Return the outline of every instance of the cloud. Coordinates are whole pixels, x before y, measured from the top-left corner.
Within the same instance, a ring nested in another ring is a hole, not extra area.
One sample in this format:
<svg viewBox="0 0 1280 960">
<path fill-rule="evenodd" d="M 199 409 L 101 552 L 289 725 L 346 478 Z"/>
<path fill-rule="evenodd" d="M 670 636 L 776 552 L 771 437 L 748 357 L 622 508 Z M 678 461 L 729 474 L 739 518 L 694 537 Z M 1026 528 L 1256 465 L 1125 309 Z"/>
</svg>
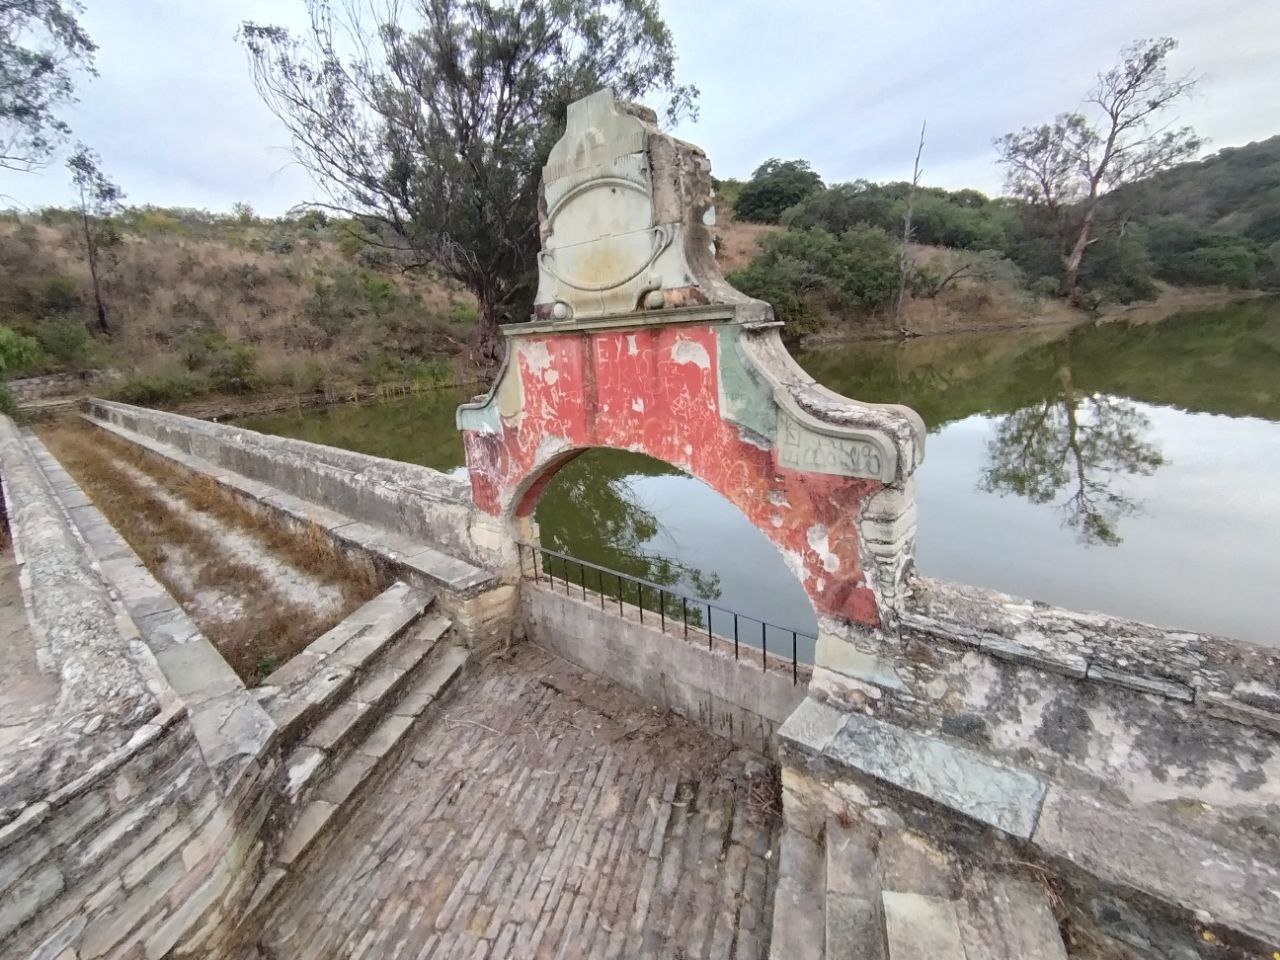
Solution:
<svg viewBox="0 0 1280 960">
<path fill-rule="evenodd" d="M 1140 4 L 1080 0 L 1067 12 L 1057 0 L 972 0 L 962 3 L 922 0 L 910 5 L 884 0 L 665 0 L 662 8 L 678 43 L 681 79 L 702 87 L 702 119 L 676 132 L 706 148 L 719 176 L 746 176 L 768 156 L 808 158 L 828 181 L 908 178 L 921 121 L 929 121 L 924 161 L 926 183 L 997 191 L 1000 183 L 990 144 L 992 137 L 1075 107 L 1097 71 L 1111 64 L 1121 46 L 1138 37 L 1172 35 L 1182 41 L 1172 66 L 1205 74 L 1201 90 L 1182 115 L 1219 148 L 1275 135 L 1275 96 L 1280 84 L 1280 5 L 1268 0 L 1169 0 Z M 239 199 L 263 212 L 276 213 L 321 194 L 290 158 L 288 134 L 255 96 L 243 51 L 233 40 L 242 19 L 296 26 L 305 18 L 302 0 L 101 0 L 87 11 L 84 23 L 100 46 L 99 77 L 81 86 L 81 102 L 69 117 L 78 136 L 100 152 L 106 169 L 135 202 L 227 209 Z M 70 201 L 70 188 L 60 161 L 37 175 L 0 174 L 0 192 L 29 207 Z"/>
</svg>

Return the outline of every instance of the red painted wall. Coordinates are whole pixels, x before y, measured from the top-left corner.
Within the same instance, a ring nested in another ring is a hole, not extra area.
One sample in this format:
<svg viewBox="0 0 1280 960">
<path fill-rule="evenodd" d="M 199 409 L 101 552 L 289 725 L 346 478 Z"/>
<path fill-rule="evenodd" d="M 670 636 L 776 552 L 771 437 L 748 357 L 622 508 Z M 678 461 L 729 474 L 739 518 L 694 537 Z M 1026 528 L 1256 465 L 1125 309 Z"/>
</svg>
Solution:
<svg viewBox="0 0 1280 960">
<path fill-rule="evenodd" d="M 464 437 L 475 503 L 493 516 L 531 514 L 546 483 L 564 463 L 587 447 L 612 447 L 642 452 L 674 465 L 705 481 L 731 501 L 786 554 L 818 611 L 875 626 L 879 620 L 874 596 L 863 580 L 856 521 L 862 501 L 882 487 L 877 481 L 808 473 L 777 467 L 772 452 L 743 439 L 739 426 L 721 419 L 718 400 L 717 327 L 708 325 L 662 325 L 621 332 L 590 331 L 521 338 L 521 349 L 508 377 L 519 376 L 524 393 L 521 413 L 504 420 L 501 435 L 467 430 Z"/>
</svg>

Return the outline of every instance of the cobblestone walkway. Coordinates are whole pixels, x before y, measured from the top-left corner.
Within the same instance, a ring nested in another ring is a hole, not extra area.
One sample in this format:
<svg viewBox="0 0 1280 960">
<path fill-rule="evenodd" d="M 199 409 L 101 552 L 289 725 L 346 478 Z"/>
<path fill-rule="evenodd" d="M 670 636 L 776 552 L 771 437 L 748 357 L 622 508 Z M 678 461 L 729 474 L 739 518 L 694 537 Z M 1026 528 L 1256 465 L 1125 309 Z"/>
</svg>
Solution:
<svg viewBox="0 0 1280 960">
<path fill-rule="evenodd" d="M 776 818 L 768 809 L 772 778 L 762 764 L 614 686 L 526 644 L 512 657 L 468 677 L 418 739 L 403 764 L 361 808 L 268 921 L 260 952 L 270 960 L 508 958 L 731 958 L 753 960 L 767 956 Z"/>
</svg>

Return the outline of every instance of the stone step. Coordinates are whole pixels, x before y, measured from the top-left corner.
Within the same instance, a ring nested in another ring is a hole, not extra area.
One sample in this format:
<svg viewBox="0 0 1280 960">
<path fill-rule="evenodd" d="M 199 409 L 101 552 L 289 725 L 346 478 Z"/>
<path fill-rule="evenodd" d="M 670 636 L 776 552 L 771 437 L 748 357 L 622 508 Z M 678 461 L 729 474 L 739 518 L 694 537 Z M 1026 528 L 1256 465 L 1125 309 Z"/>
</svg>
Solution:
<svg viewBox="0 0 1280 960">
<path fill-rule="evenodd" d="M 778 878 L 774 901 L 769 960 L 824 960 L 826 931 L 824 912 L 825 888 L 825 858 L 822 844 L 790 827 L 784 827 L 781 842 Z"/>
<path fill-rule="evenodd" d="M 875 831 L 863 823 L 843 822 L 833 817 L 828 820 L 825 833 L 825 875 L 826 891 L 824 908 L 826 960 L 884 960 L 884 938 Z"/>
<path fill-rule="evenodd" d="M 888 960 L 966 960 L 957 914 L 955 901 L 943 898 L 908 892 L 884 891 L 882 897 Z"/>
<path fill-rule="evenodd" d="M 425 613 L 434 601 L 433 593 L 398 582 L 363 605 L 269 676 L 255 694 L 279 729 L 282 747 L 286 752 L 298 743 L 340 703 L 356 683 L 381 660 Z"/>
<path fill-rule="evenodd" d="M 439 700 L 462 670 L 468 657 L 466 649 L 449 644 L 439 644 L 424 667 L 420 668 L 405 688 L 403 697 L 388 706 L 388 712 L 337 764 L 327 769 L 282 835 L 276 858 L 278 868 L 296 871 L 304 858 L 318 848 L 317 842 L 326 835 L 326 827 L 344 822 L 367 788 L 378 776 L 392 765 L 413 729 L 426 713 L 429 706 Z M 274 885 L 281 886 L 278 877 Z"/>
<path fill-rule="evenodd" d="M 331 704 L 328 712 L 290 752 L 286 760 L 286 796 L 291 803 L 305 803 L 314 787 L 363 740 L 374 725 L 384 721 L 413 683 L 417 669 L 438 645 L 452 623 L 445 616 L 433 615 L 420 620 L 384 648 L 381 656 L 356 678 L 341 702 Z"/>
</svg>

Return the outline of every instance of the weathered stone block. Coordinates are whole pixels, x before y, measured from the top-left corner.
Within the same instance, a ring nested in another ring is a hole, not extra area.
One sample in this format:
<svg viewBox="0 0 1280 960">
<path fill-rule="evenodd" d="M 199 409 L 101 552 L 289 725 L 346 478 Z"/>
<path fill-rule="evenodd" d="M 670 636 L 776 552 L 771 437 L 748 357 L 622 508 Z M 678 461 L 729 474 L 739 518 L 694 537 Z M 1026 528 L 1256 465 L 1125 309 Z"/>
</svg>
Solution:
<svg viewBox="0 0 1280 960">
<path fill-rule="evenodd" d="M 1104 880 L 1129 886 L 1201 916 L 1250 933 L 1265 942 L 1280 945 L 1280 869 L 1166 825 L 1140 812 L 1118 807 L 1081 794 L 1054 787 L 1049 792 L 1033 839 L 1049 853 L 1070 860 Z"/>
<path fill-rule="evenodd" d="M 47 863 L 29 872 L 9 888 L 0 899 L 0 940 L 32 918 L 46 905 L 61 893 L 64 887 L 64 876 L 55 864 Z"/>
<path fill-rule="evenodd" d="M 859 714 L 851 713 L 826 750 L 826 755 L 863 774 L 879 779 L 1021 838 L 1031 837 L 1045 793 L 1045 784 L 1034 775 L 996 765 L 981 754 Z"/>
<path fill-rule="evenodd" d="M 911 893 L 884 891 L 882 899 L 889 960 L 966 960 L 954 905 L 950 900 Z"/>
<path fill-rule="evenodd" d="M 906 692 L 907 688 L 899 676 L 892 660 L 859 649 L 846 638 L 820 629 L 815 655 L 815 665 L 853 679 L 896 692 Z"/>
<path fill-rule="evenodd" d="M 816 756 L 822 753 L 843 724 L 846 713 L 807 697 L 787 718 L 779 730 L 779 738 L 790 745 L 808 754 Z"/>
</svg>

